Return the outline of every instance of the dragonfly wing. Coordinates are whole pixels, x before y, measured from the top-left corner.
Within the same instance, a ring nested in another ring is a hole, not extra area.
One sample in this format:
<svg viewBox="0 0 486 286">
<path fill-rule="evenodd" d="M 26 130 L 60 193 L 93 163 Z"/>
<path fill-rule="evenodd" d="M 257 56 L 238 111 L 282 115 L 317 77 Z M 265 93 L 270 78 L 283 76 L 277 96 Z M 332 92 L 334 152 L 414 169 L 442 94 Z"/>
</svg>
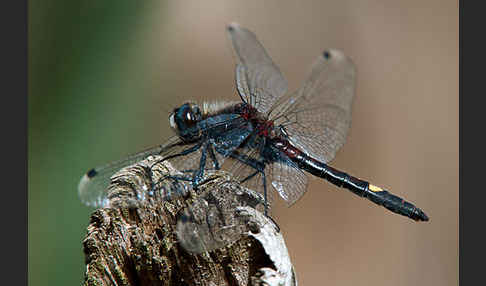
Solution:
<svg viewBox="0 0 486 286">
<path fill-rule="evenodd" d="M 238 214 L 238 207 L 247 207 L 256 208 L 263 203 L 263 199 L 259 194 L 247 189 L 241 187 L 236 182 L 227 180 L 222 177 L 215 177 L 216 181 L 210 180 L 206 183 L 200 186 L 199 191 L 203 190 L 202 193 L 198 193 L 191 204 L 187 205 L 179 214 L 177 221 L 176 233 L 180 243 L 187 251 L 194 253 L 200 253 L 217 249 L 229 245 L 241 238 L 244 233 L 248 231 L 248 227 L 245 218 Z"/>
<path fill-rule="evenodd" d="M 271 167 L 263 165 L 261 156 L 257 148 L 249 148 L 244 146 L 233 152 L 231 160 L 228 160 L 228 171 L 232 174 L 234 179 L 239 182 L 241 186 L 257 192 L 263 195 L 264 193 L 263 176 L 262 172 L 258 172 L 258 168 L 264 168 L 266 186 L 267 190 L 267 206 L 269 211 L 274 200 L 273 193 L 270 189 L 270 182 L 267 177 L 267 173 L 271 173 Z"/>
<path fill-rule="evenodd" d="M 163 145 L 154 147 L 132 155 L 120 160 L 93 169 L 87 172 L 82 178 L 78 186 L 79 197 L 84 204 L 94 207 L 102 207 L 107 206 L 108 202 L 107 197 L 107 188 L 110 182 L 110 178 L 118 171 L 123 168 L 136 163 L 151 155 L 159 155 L 165 158 L 176 169 L 182 173 L 189 179 L 202 167 L 204 170 L 219 169 L 224 162 L 228 154 L 238 147 L 244 139 L 248 136 L 249 132 L 243 129 L 228 132 L 225 137 L 220 137 L 219 140 L 213 139 L 205 139 L 200 142 L 190 143 L 183 142 L 177 135 L 171 138 Z M 205 162 L 200 159 L 205 155 Z"/>
<path fill-rule="evenodd" d="M 259 111 L 265 114 L 269 111 L 272 105 L 283 95 L 287 92 L 287 82 L 278 68 L 274 63 L 261 44 L 254 33 L 234 23 L 228 26 L 227 30 L 235 52 L 237 60 L 236 75 L 236 82 L 237 88 L 242 100 L 254 107 Z"/>
<path fill-rule="evenodd" d="M 285 200 L 288 206 L 292 205 L 307 191 L 308 179 L 305 173 L 299 169 L 297 165 L 290 160 L 287 156 L 281 154 L 279 161 L 266 164 L 264 170 L 267 192 L 267 202 L 270 209 L 274 199 L 272 188 L 277 191 L 281 198 Z M 230 171 L 233 175 L 234 179 L 241 182 L 241 185 L 247 188 L 258 192 L 263 195 L 264 194 L 263 179 L 263 173 L 256 170 L 251 162 L 260 161 L 258 149 L 243 150 L 239 149 L 235 154 L 239 152 L 238 156 L 244 160 L 231 160 L 232 165 Z"/>
<path fill-rule="evenodd" d="M 194 253 L 201 253 L 207 251 L 211 251 L 226 246 L 239 239 L 244 232 L 244 225 L 238 219 L 235 214 L 235 209 L 225 209 L 213 203 L 202 198 L 198 198 L 189 206 L 183 209 L 177 220 L 176 233 L 181 244 L 187 251 Z"/>
<path fill-rule="evenodd" d="M 183 142 L 177 137 L 175 136 L 168 140 L 166 144 L 161 145 L 147 149 L 138 153 L 130 155 L 123 159 L 92 169 L 85 174 L 81 179 L 78 186 L 78 194 L 82 202 L 88 206 L 97 207 L 102 207 L 107 206 L 108 202 L 107 197 L 107 188 L 110 182 L 110 178 L 118 171 L 123 168 L 136 163 L 151 155 L 169 155 L 182 148 L 181 146 Z"/>
<path fill-rule="evenodd" d="M 351 112 L 352 104 L 355 93 L 355 82 L 356 68 L 352 61 L 339 50 L 329 50 L 320 55 L 315 62 L 310 74 L 302 86 L 294 93 L 290 95 L 273 109 L 270 118 L 287 133 L 292 144 L 312 156 L 324 162 L 329 162 L 335 157 L 336 153 L 345 142 L 351 121 Z"/>
<path fill-rule="evenodd" d="M 282 160 L 278 162 L 273 163 L 271 167 L 271 174 L 268 176 L 272 186 L 287 203 L 288 207 L 289 206 L 293 205 L 297 200 L 301 198 L 306 191 L 308 183 L 308 179 L 305 173 L 301 170 L 289 159 L 285 156 L 281 156 L 287 160 Z"/>
</svg>

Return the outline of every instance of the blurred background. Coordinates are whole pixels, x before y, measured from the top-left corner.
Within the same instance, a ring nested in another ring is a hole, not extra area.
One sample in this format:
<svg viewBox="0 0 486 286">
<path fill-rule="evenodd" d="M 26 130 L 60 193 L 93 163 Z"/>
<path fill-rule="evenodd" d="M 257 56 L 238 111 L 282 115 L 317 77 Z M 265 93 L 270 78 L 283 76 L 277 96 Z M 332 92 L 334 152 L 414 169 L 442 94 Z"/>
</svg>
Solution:
<svg viewBox="0 0 486 286">
<path fill-rule="evenodd" d="M 312 179 L 307 194 L 293 208 L 286 208 L 280 200 L 274 214 L 282 230 L 301 285 L 458 285 L 458 1 L 388 1 L 382 0 L 350 1 L 255 1 L 84 1 L 38 0 L 29 2 L 29 202 L 29 285 L 77 285 L 82 281 L 85 269 L 82 243 L 92 210 L 82 205 L 77 196 L 77 184 L 84 172 L 93 167 L 162 142 L 172 134 L 167 121 L 168 111 L 186 100 L 237 100 L 234 84 L 234 60 L 224 27 L 233 20 L 255 32 L 288 81 L 290 90 L 296 89 L 305 78 L 314 59 L 325 48 L 340 48 L 355 61 L 358 72 L 357 93 L 353 108 L 353 123 L 346 143 L 333 162 L 333 166 L 384 187 L 416 204 L 431 217 L 428 223 L 415 223 L 318 179 Z"/>
</svg>

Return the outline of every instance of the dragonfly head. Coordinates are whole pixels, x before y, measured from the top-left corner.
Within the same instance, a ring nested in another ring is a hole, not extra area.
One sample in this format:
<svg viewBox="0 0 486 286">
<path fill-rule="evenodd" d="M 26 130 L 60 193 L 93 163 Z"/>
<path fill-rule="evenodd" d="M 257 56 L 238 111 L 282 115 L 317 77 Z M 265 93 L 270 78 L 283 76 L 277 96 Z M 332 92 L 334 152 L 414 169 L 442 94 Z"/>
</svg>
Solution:
<svg viewBox="0 0 486 286">
<path fill-rule="evenodd" d="M 197 123 L 201 121 L 202 116 L 200 108 L 196 104 L 192 103 L 186 103 L 181 106 L 175 109 L 174 110 L 169 117 L 169 122 L 171 127 L 176 133 L 180 137 L 185 141 L 194 141 L 200 137 L 201 131 Z"/>
</svg>

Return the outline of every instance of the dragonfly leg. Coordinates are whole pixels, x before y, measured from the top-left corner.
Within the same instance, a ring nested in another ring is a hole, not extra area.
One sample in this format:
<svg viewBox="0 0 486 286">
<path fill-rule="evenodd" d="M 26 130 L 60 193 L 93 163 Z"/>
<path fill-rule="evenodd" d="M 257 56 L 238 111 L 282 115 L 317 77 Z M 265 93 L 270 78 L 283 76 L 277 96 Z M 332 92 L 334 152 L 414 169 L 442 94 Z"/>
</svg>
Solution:
<svg viewBox="0 0 486 286">
<path fill-rule="evenodd" d="M 195 173 L 193 177 L 193 186 L 196 188 L 200 183 L 204 174 L 205 165 L 206 165 L 207 152 L 208 148 L 208 144 L 207 143 L 203 145 L 201 152 L 201 158 L 199 164 L 199 168 Z"/>
<path fill-rule="evenodd" d="M 202 145 L 202 143 L 199 143 L 187 149 L 182 151 L 179 153 L 175 154 L 165 157 L 163 159 L 156 161 L 153 165 L 152 163 L 152 167 L 163 162 L 180 156 L 184 156 L 194 152 L 200 149 Z"/>
<path fill-rule="evenodd" d="M 171 180 L 171 185 L 170 189 L 165 193 L 167 193 L 165 197 L 163 198 L 170 199 L 172 195 L 173 194 L 184 195 L 185 193 L 185 189 L 180 183 L 181 181 L 192 182 L 192 178 L 187 176 L 175 176 L 167 175 L 160 179 L 155 184 L 155 188 L 158 189 L 160 184 L 165 181 L 167 180 Z"/>
<path fill-rule="evenodd" d="M 264 172 L 260 172 L 262 173 L 262 177 L 264 193 L 264 215 L 268 217 L 268 205 L 267 194 L 266 177 Z"/>
<path fill-rule="evenodd" d="M 192 174 L 198 170 L 195 169 L 188 169 L 184 170 L 179 170 L 180 172 L 185 173 L 191 173 Z"/>
<path fill-rule="evenodd" d="M 157 161 L 150 166 L 150 174 L 152 178 L 153 176 L 153 167 L 165 161 L 178 157 L 187 155 L 196 151 L 200 149 L 203 143 L 199 143 L 187 149 L 182 151 L 179 153 L 168 156 L 162 159 Z M 151 191 L 154 192 L 158 184 L 167 178 L 168 177 L 164 177 L 156 183 L 152 182 Z M 187 178 L 184 179 L 187 180 Z"/>
<path fill-rule="evenodd" d="M 265 166 L 263 162 L 257 160 L 252 158 L 247 157 L 249 156 L 233 153 L 229 156 L 252 168 L 256 171 L 243 179 L 239 181 L 241 182 L 239 183 L 243 183 L 249 180 L 259 173 L 264 173 Z"/>
<path fill-rule="evenodd" d="M 251 179 L 261 171 L 257 170 L 255 172 L 248 176 L 244 179 L 239 182 L 242 183 L 243 183 Z"/>
<path fill-rule="evenodd" d="M 209 147 L 208 145 L 208 152 L 211 159 L 213 163 L 213 167 L 215 170 L 219 170 L 220 169 L 220 165 L 217 159 L 213 148 L 211 144 Z"/>
<path fill-rule="evenodd" d="M 163 182 L 164 181 L 169 179 L 175 182 L 183 181 L 190 182 L 193 180 L 190 177 L 186 176 L 176 176 L 168 175 L 161 178 L 160 178 L 156 184 L 157 185 Z"/>
<path fill-rule="evenodd" d="M 255 176 L 259 173 L 262 174 L 263 185 L 264 193 L 264 212 L 265 216 L 268 216 L 268 201 L 266 184 L 266 180 L 265 171 L 264 173 L 265 166 L 264 162 L 256 160 L 256 159 L 248 157 L 248 156 L 240 154 L 234 152 L 229 156 L 252 168 L 256 170 L 254 172 L 242 180 L 240 180 L 240 183 L 243 183 L 249 180 Z"/>
</svg>

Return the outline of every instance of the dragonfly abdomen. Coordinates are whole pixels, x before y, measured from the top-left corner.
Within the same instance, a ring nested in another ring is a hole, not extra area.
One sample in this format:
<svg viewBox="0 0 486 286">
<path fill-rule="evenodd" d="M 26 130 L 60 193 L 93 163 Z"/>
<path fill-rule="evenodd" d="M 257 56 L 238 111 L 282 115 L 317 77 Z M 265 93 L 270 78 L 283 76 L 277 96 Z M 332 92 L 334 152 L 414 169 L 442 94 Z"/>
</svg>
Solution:
<svg viewBox="0 0 486 286">
<path fill-rule="evenodd" d="M 429 220 L 426 214 L 420 209 L 411 203 L 406 201 L 400 197 L 396 196 L 381 188 L 373 185 L 368 182 L 352 176 L 344 172 L 338 170 L 305 155 L 303 155 L 301 159 L 304 169 L 312 174 L 325 179 L 330 182 L 340 187 L 345 188 L 362 197 L 364 197 L 376 204 L 380 205 L 393 212 L 410 218 L 416 221 L 427 221 Z"/>
<path fill-rule="evenodd" d="M 381 205 L 391 211 L 408 217 L 416 221 L 428 221 L 429 219 L 427 215 L 420 209 L 411 203 L 406 201 L 399 197 L 392 194 L 385 190 L 379 191 L 368 191 L 365 196 L 370 200 L 379 205 Z"/>
<path fill-rule="evenodd" d="M 383 189 L 373 185 L 368 182 L 355 177 L 334 168 L 309 156 L 293 146 L 288 141 L 279 139 L 275 145 L 295 163 L 302 169 L 316 176 L 324 179 L 335 185 L 349 190 L 359 196 L 364 197 L 373 202 L 384 207 L 393 212 L 410 218 L 416 221 L 428 221 L 429 219 L 423 211 L 411 203 L 399 197 L 394 195 Z"/>
</svg>

